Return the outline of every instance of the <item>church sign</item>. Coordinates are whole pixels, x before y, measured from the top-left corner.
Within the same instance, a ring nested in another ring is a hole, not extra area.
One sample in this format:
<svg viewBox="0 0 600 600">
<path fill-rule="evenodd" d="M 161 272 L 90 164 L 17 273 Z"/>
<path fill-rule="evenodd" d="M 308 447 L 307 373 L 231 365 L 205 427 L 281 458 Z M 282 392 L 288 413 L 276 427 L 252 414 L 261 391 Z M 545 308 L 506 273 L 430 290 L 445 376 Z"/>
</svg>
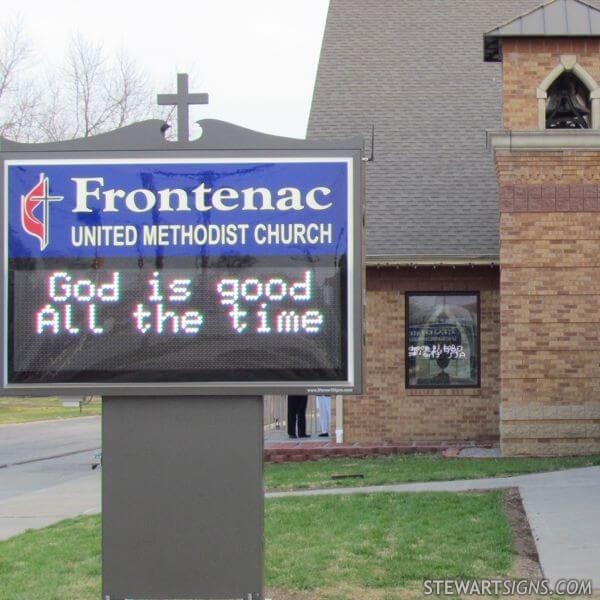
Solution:
<svg viewBox="0 0 600 600">
<path fill-rule="evenodd" d="M 206 94 L 189 94 L 187 74 L 178 74 L 178 94 L 160 94 L 159 104 L 177 104 L 177 140 L 165 138 L 165 122 L 149 120 L 91 138 L 44 144 L 21 144 L 0 138 L 0 208 L 2 316 L 0 320 L 1 395 L 102 395 L 102 597 L 106 600 L 130 598 L 263 598 L 263 394 L 356 393 L 362 392 L 363 252 L 362 138 L 311 141 L 274 137 L 215 120 L 200 120 L 201 137 L 189 140 L 188 105 L 207 102 Z"/>
<path fill-rule="evenodd" d="M 4 386 L 13 392 L 57 389 L 105 391 L 134 388 L 136 393 L 163 393 L 165 387 L 238 393 L 242 387 L 261 393 L 276 390 L 353 392 L 360 389 L 361 316 L 360 149 L 328 148 L 275 146 L 261 151 L 210 151 L 185 141 L 179 151 L 112 152 L 108 150 L 31 151 L 30 145 L 3 152 Z"/>
</svg>

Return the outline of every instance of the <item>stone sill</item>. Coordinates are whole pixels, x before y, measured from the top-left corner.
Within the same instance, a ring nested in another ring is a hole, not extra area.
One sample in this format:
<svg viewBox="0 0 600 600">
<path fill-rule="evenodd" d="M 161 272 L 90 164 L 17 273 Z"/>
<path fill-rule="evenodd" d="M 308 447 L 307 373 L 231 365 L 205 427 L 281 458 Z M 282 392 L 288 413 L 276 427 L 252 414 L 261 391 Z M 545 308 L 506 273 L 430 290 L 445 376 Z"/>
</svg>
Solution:
<svg viewBox="0 0 600 600">
<path fill-rule="evenodd" d="M 429 388 L 414 389 L 405 389 L 405 395 L 408 396 L 472 396 L 479 397 L 483 394 L 481 388 L 435 388 L 427 389 Z"/>
<path fill-rule="evenodd" d="M 575 405 L 569 404 L 557 405 L 534 403 L 511 405 L 504 403 L 501 407 L 500 416 L 503 421 L 523 422 L 524 421 L 595 421 L 600 420 L 600 403 L 596 403 Z"/>
<path fill-rule="evenodd" d="M 593 150 L 600 151 L 600 130 L 557 130 L 553 131 L 543 130 L 520 131 L 502 130 L 486 131 L 487 145 L 494 152 L 499 150 L 522 151 L 544 151 Z"/>
</svg>

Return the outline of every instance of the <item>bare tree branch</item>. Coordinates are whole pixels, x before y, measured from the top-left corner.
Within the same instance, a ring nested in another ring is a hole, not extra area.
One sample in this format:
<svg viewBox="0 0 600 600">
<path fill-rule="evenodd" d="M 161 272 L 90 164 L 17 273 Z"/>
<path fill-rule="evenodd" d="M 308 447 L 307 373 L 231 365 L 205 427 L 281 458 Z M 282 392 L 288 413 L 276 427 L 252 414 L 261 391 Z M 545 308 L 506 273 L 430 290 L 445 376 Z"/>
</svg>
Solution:
<svg viewBox="0 0 600 600">
<path fill-rule="evenodd" d="M 151 113 L 153 105 L 147 79 L 131 60 L 122 53 L 117 56 L 115 68 L 115 76 L 108 81 L 107 96 L 112 103 L 111 111 L 114 128 L 119 127 L 138 119 L 147 118 Z"/>
<path fill-rule="evenodd" d="M 38 83 L 40 76 L 37 69 L 37 80 L 26 79 L 30 50 L 19 23 L 0 31 L 0 135 L 23 141 L 55 141 L 95 135 L 145 118 L 158 117 L 170 122 L 173 116 L 174 107 L 158 107 L 144 71 L 123 53 L 108 57 L 100 45 L 93 44 L 78 34 L 72 38 L 65 62 L 61 69 L 47 76 L 43 86 Z"/>
<path fill-rule="evenodd" d="M 30 53 L 29 47 L 24 39 L 22 23 L 19 20 L 4 26 L 0 29 L 0 102 L 11 90 L 19 71 L 23 66 Z"/>
<path fill-rule="evenodd" d="M 106 119 L 110 109 L 104 104 L 103 89 L 106 75 L 105 70 L 105 62 L 100 46 L 91 44 L 80 35 L 75 35 L 71 41 L 66 72 L 66 80 L 70 87 L 72 95 L 72 112 L 75 119 L 75 126 L 72 137 L 86 137 L 98 133 Z"/>
<path fill-rule="evenodd" d="M 0 28 L 0 135 L 23 139 L 28 141 L 32 139 L 31 125 L 40 102 L 40 97 L 33 83 L 25 80 L 25 74 L 31 54 L 31 49 L 25 39 L 22 22 L 17 20 Z"/>
<path fill-rule="evenodd" d="M 37 115 L 36 120 L 39 141 L 48 141 L 52 142 L 64 140 L 70 137 L 69 125 L 70 121 L 66 115 L 67 111 L 64 104 L 59 83 L 56 78 L 52 79 L 50 78 L 46 86 L 47 94 L 44 106 L 40 114 Z"/>
<path fill-rule="evenodd" d="M 70 137 L 86 137 L 119 127 L 148 115 L 151 105 L 149 101 L 151 97 L 147 80 L 140 68 L 122 53 L 110 61 L 104 54 L 100 46 L 92 44 L 79 35 L 72 40 L 65 77 L 69 85 L 74 126 Z"/>
</svg>

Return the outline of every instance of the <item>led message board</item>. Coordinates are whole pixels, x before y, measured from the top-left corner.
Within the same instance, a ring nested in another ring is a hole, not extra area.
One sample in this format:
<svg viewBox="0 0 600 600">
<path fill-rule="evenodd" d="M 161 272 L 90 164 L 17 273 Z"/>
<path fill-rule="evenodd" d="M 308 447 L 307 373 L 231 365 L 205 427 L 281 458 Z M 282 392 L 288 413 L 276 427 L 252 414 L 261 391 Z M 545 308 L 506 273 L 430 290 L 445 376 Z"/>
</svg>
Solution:
<svg viewBox="0 0 600 600">
<path fill-rule="evenodd" d="M 361 323 L 361 300 L 356 294 L 361 268 L 358 214 L 356 153 L 289 153 L 284 157 L 275 152 L 270 156 L 166 154 L 115 158 L 75 155 L 3 156 L 4 267 L 4 388 L 13 392 L 51 389 L 135 393 L 162 393 L 168 386 L 197 391 L 237 393 L 241 390 L 358 392 L 360 380 L 356 351 Z"/>
</svg>

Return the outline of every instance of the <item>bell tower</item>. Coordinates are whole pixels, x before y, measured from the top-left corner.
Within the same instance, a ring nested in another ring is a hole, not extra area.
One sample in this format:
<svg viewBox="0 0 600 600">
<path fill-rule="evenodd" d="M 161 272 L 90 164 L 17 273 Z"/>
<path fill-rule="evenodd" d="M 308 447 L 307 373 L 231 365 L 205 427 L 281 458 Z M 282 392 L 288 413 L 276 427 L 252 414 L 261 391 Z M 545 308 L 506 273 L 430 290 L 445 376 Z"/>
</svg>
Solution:
<svg viewBox="0 0 600 600">
<path fill-rule="evenodd" d="M 503 455 L 567 455 L 600 453 L 600 86 L 600 10 L 580 0 L 553 0 L 496 28 L 484 35 L 484 60 L 503 62 L 503 131 L 488 132 L 499 181 L 500 200 L 501 388 L 500 430 Z"/>
</svg>

